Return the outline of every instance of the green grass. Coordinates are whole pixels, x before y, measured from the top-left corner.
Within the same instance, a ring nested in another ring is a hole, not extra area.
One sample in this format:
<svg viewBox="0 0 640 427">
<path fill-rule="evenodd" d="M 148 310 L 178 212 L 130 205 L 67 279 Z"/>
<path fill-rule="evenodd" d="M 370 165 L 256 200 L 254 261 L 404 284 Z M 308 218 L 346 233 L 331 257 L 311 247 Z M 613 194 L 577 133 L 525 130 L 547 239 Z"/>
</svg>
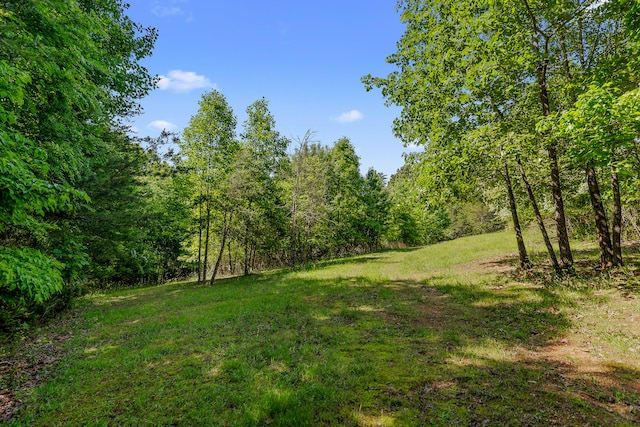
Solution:
<svg viewBox="0 0 640 427">
<path fill-rule="evenodd" d="M 634 425 L 640 422 L 640 321 L 640 303 L 628 286 L 593 286 L 593 278 L 573 279 L 575 283 L 546 283 L 544 274 L 515 275 L 512 268 L 516 261 L 511 233 L 499 233 L 452 241 L 423 248 L 389 251 L 318 263 L 294 272 L 283 271 L 221 281 L 212 287 L 183 283 L 85 297 L 68 317 L 76 320 L 59 323 L 20 346 L 22 353 L 52 345 L 64 348 L 64 356 L 48 367 L 52 373 L 34 387 L 25 387 L 16 376 L 0 380 L 0 389 L 11 388 L 24 403 L 9 425 L 356 425 Z M 631 266 L 606 282 L 635 277 Z M 576 252 L 593 257 L 590 246 Z M 5 348 L 0 355 L 18 357 Z M 540 244 L 533 242 L 530 247 L 541 251 Z"/>
</svg>

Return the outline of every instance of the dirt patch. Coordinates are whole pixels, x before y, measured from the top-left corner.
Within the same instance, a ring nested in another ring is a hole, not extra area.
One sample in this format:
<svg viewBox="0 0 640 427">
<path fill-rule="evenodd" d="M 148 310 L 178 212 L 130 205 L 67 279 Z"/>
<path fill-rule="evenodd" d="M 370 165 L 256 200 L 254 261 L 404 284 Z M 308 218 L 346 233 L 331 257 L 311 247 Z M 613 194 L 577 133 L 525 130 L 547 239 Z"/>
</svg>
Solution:
<svg viewBox="0 0 640 427">
<path fill-rule="evenodd" d="M 633 374 L 635 367 L 628 367 L 621 363 L 617 362 L 610 357 L 605 357 L 604 353 L 609 353 L 606 349 L 594 347 L 591 342 L 580 339 L 564 338 L 544 348 L 538 353 L 539 357 L 560 367 L 560 370 L 566 374 L 567 378 L 588 380 L 609 388 L 620 387 L 640 395 L 640 378 Z M 630 376 L 625 373 L 632 373 Z"/>
<path fill-rule="evenodd" d="M 0 347 L 0 423 L 5 422 L 13 417 L 23 403 L 18 397 L 47 379 L 55 363 L 63 357 L 68 351 L 67 342 L 74 337 L 72 330 L 79 320 L 78 312 L 69 311 L 52 321 L 41 331 L 34 336 L 23 339 L 19 344 L 8 345 L 4 348 Z"/>
<path fill-rule="evenodd" d="M 416 304 L 416 308 L 420 311 L 420 316 L 415 321 L 414 327 L 416 326 L 432 328 L 440 328 L 444 323 L 448 322 L 451 316 L 451 307 L 447 295 L 430 286 L 423 286 L 420 291 L 421 304 Z"/>
<path fill-rule="evenodd" d="M 22 405 L 22 400 L 16 399 L 11 391 L 7 389 L 2 389 L 4 390 L 0 390 L 0 422 L 4 422 L 9 420 L 13 415 L 18 408 Z"/>
<path fill-rule="evenodd" d="M 58 337 L 57 344 L 42 343 L 40 339 L 28 344 L 28 351 L 20 355 L 0 357 L 0 375 L 3 379 L 3 385 L 10 387 L 0 390 L 0 422 L 9 420 L 21 405 L 22 401 L 16 398 L 16 392 L 33 388 L 49 376 L 51 366 L 61 358 L 64 353 L 62 342 L 67 341 L 71 336 Z"/>
<path fill-rule="evenodd" d="M 612 348 L 601 341 L 593 342 L 598 337 L 588 333 L 583 333 L 579 330 L 572 335 L 561 337 L 523 356 L 523 362 L 550 366 L 555 374 L 545 385 L 546 389 L 586 402 L 590 405 L 618 415 L 631 422 L 640 422 L 640 377 L 636 366 L 627 366 L 624 360 L 617 358 Z M 573 321 L 579 322 L 580 318 Z"/>
<path fill-rule="evenodd" d="M 493 273 L 513 274 L 518 268 L 518 258 L 514 255 L 512 256 L 491 258 L 493 259 L 482 260 L 478 262 L 474 262 L 472 265 L 476 266 L 476 270 L 480 272 Z"/>
</svg>

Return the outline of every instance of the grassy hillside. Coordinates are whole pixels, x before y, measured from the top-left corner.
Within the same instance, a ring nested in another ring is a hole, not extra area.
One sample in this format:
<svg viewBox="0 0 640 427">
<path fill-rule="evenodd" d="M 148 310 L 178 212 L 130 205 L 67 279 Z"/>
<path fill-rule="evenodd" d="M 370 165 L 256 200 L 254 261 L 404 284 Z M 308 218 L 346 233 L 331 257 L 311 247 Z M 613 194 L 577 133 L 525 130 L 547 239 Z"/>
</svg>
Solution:
<svg viewBox="0 0 640 427">
<path fill-rule="evenodd" d="M 285 271 L 221 281 L 213 287 L 184 283 L 86 297 L 69 316 L 20 344 L 21 352 L 6 348 L 0 354 L 1 389 L 7 400 L 23 401 L 9 424 L 42 425 L 439 425 L 637 425 L 640 421 L 640 304 L 632 266 L 605 280 L 584 278 L 553 284 L 543 275 L 516 276 L 512 234 L 498 233 L 448 242 L 423 248 L 392 251 L 321 263 L 293 273 Z M 580 275 L 590 275 L 591 266 L 580 264 Z"/>
</svg>

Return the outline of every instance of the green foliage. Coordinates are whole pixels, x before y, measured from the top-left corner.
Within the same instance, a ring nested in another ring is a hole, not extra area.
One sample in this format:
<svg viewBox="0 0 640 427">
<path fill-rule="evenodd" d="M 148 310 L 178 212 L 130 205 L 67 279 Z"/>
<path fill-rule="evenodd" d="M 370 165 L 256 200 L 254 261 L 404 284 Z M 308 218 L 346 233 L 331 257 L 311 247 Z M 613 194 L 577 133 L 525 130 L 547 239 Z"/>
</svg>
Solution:
<svg viewBox="0 0 640 427">
<path fill-rule="evenodd" d="M 289 175 L 281 184 L 286 194 L 286 206 L 290 216 L 291 225 L 290 229 L 289 256 L 291 264 L 320 258 L 327 255 L 330 242 L 328 229 L 330 225 L 328 220 L 329 212 L 329 171 L 328 148 L 313 140 L 313 133 L 308 131 L 295 148 L 290 160 Z"/>
<path fill-rule="evenodd" d="M 359 159 L 351 142 L 346 138 L 341 138 L 333 144 L 329 151 L 327 160 L 329 164 L 327 193 L 329 200 L 329 215 L 332 251 L 341 255 L 350 252 L 364 243 L 364 236 L 361 229 L 363 225 L 365 213 L 365 208 L 362 198 L 364 181 L 359 171 L 360 165 Z"/>
<path fill-rule="evenodd" d="M 239 149 L 239 142 L 235 139 L 237 119 L 223 94 L 215 90 L 204 94 L 199 102 L 199 110 L 191 119 L 188 127 L 184 130 L 183 137 L 180 143 L 181 151 L 186 166 L 198 173 L 209 186 L 215 185 L 216 181 L 224 181 L 224 177 L 232 170 L 235 155 Z"/>
<path fill-rule="evenodd" d="M 446 231 L 447 237 L 452 239 L 464 236 L 474 235 L 488 233 L 498 231 L 504 229 L 506 224 L 504 220 L 500 218 L 484 204 L 479 202 L 466 202 L 453 205 L 448 210 L 448 218 L 450 218 L 450 223 Z"/>
<path fill-rule="evenodd" d="M 236 162 L 241 147 L 236 138 L 236 129 L 237 119 L 223 94 L 215 90 L 204 94 L 199 102 L 198 112 L 191 118 L 189 125 L 184 131 L 180 144 L 182 165 L 187 171 L 187 179 L 195 189 L 192 193 L 194 222 L 197 226 L 197 234 L 194 238 L 195 244 L 191 246 L 197 248 L 197 261 L 199 278 L 204 280 L 208 276 L 210 232 L 213 223 L 220 238 L 220 254 L 224 249 L 225 243 L 240 196 L 242 182 L 234 178 Z M 214 277 L 220 264 L 221 254 L 219 255 L 215 264 Z M 202 257 L 202 249 L 204 245 L 204 253 Z"/>
<path fill-rule="evenodd" d="M 282 250 L 282 243 L 286 237 L 287 220 L 285 212 L 282 208 L 284 195 L 278 183 L 283 177 L 289 140 L 281 135 L 276 129 L 275 119 L 268 108 L 268 101 L 263 98 L 250 105 L 247 109 L 248 119 L 244 122 L 241 137 L 243 151 L 236 164 L 236 179 L 241 181 L 241 189 L 239 209 L 242 224 L 237 233 L 239 237 L 238 244 L 243 247 L 243 263 L 245 275 L 249 273 L 257 258 L 261 260 L 268 260 Z"/>
<path fill-rule="evenodd" d="M 31 302 L 42 303 L 48 299 L 56 292 L 60 291 L 63 286 L 63 280 L 60 272 L 63 266 L 61 263 L 37 250 L 29 248 L 14 248 L 0 247 L 0 295 L 5 301 L 14 302 L 22 302 L 27 301 Z"/>
<path fill-rule="evenodd" d="M 537 198 L 549 200 L 541 185 L 540 165 L 547 166 L 563 266 L 572 263 L 566 227 L 563 188 L 581 188 L 574 164 L 587 159 L 603 159 L 612 148 L 614 108 L 608 109 L 603 97 L 579 114 L 585 119 L 572 128 L 589 134 L 588 138 L 566 133 L 560 139 L 553 131 L 555 116 L 570 108 L 593 81 L 602 87 L 606 82 L 624 92 L 637 86 L 637 4 L 628 1 L 587 2 L 534 0 L 477 2 L 469 0 L 454 2 L 403 0 L 398 2 L 400 18 L 407 28 L 397 44 L 397 51 L 386 59 L 398 69 L 385 77 L 364 76 L 362 80 L 367 90 L 379 87 L 386 102 L 403 108 L 394 123 L 394 132 L 406 144 L 425 145 L 418 176 L 428 195 L 422 197 L 431 206 L 473 203 L 495 193 L 497 186 L 507 187 L 501 169 L 512 169 L 517 159 L 532 176 Z M 470 224 L 462 213 L 458 219 L 452 219 L 457 229 L 469 229 Z M 489 200 L 493 212 L 508 203 Z M 518 205 L 510 202 L 513 219 L 517 216 Z M 625 155 L 636 149 L 626 144 Z M 570 194 L 566 199 L 570 202 L 578 198 Z M 549 163 L 539 161 L 544 154 Z M 541 117 L 548 117 L 537 127 Z"/>
<path fill-rule="evenodd" d="M 78 183 L 91 198 L 91 203 L 79 208 L 76 221 L 66 227 L 79 227 L 70 235 L 78 235 L 81 239 L 80 244 L 85 247 L 89 258 L 83 272 L 85 278 L 95 286 L 153 283 L 171 278 L 181 272 L 174 265 L 181 254 L 180 245 L 185 233 L 184 217 L 188 215 L 186 207 L 175 188 L 173 168 L 161 158 L 157 152 L 163 144 L 167 144 L 170 135 L 164 134 L 157 139 L 145 141 L 148 146 L 146 150 L 141 147 L 140 142 L 132 139 L 118 130 L 103 137 L 108 148 L 99 159 L 95 160 L 91 171 Z"/>
<path fill-rule="evenodd" d="M 4 2 L 0 8 L 0 26 L 2 33 L 0 44 L 0 220 L 0 249 L 2 253 L 2 298 L 4 302 L 18 302 L 14 309 L 22 311 L 21 304 L 43 305 L 65 286 L 74 287 L 87 263 L 86 236 L 82 236 L 77 215 L 90 203 L 83 181 L 104 158 L 112 147 L 107 139 L 120 118 L 136 111 L 136 100 L 146 94 L 154 85 L 154 79 L 138 61 L 151 53 L 156 32 L 132 22 L 124 12 L 127 6 L 119 0 L 52 1 L 21 0 Z"/>
<path fill-rule="evenodd" d="M 637 144 L 635 139 L 640 133 L 637 123 L 640 116 L 640 93 L 637 89 L 618 96 L 609 83 L 602 86 L 593 85 L 579 97 L 573 108 L 567 110 L 557 119 L 556 136 L 570 141 L 568 155 L 579 164 L 588 161 L 599 166 L 612 166 L 618 170 L 633 174 L 638 170 L 636 162 Z"/>
<path fill-rule="evenodd" d="M 446 209 L 437 203 L 438 197 L 429 192 L 429 187 L 423 184 L 424 175 L 421 167 L 420 156 L 414 155 L 407 158 L 405 164 L 391 177 L 388 187 L 390 198 L 389 226 L 385 239 L 390 243 L 400 243 L 412 246 L 437 242 L 447 238 L 447 229 L 451 222 Z"/>
<path fill-rule="evenodd" d="M 389 215 L 391 203 L 387 189 L 384 174 L 377 172 L 374 168 L 370 168 L 365 176 L 363 186 L 364 219 L 361 226 L 364 240 L 372 249 L 380 246 L 383 238 L 387 232 L 390 220 Z"/>
</svg>

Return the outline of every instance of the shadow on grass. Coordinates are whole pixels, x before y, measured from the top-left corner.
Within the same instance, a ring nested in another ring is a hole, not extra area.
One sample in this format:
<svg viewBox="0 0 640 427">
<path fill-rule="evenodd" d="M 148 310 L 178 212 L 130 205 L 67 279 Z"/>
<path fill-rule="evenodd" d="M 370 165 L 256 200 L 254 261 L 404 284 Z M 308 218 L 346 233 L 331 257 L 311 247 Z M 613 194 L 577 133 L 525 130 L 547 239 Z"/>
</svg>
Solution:
<svg viewBox="0 0 640 427">
<path fill-rule="evenodd" d="M 384 254 L 391 253 L 408 253 L 417 251 L 423 249 L 423 247 L 409 247 L 407 248 L 396 248 L 382 249 L 362 255 L 346 256 L 342 258 L 337 258 L 326 260 L 313 261 L 297 266 L 294 270 L 311 270 L 333 266 L 355 264 L 353 265 L 363 264 L 380 260 Z"/>
<path fill-rule="evenodd" d="M 295 268 L 297 270 L 312 270 L 324 268 L 332 266 L 356 264 L 364 264 L 378 260 L 381 256 L 373 254 L 354 256 L 329 260 L 323 260 L 315 262 L 311 262 L 306 264 L 301 265 Z"/>
<path fill-rule="evenodd" d="M 414 247 L 396 248 L 392 248 L 382 249 L 376 252 L 377 253 L 397 252 L 402 253 L 407 253 L 414 252 L 420 250 L 424 248 L 424 246 L 412 246 Z"/>
<path fill-rule="evenodd" d="M 624 266 L 606 270 L 602 270 L 599 259 L 599 253 L 598 248 L 574 250 L 574 269 L 572 273 L 562 277 L 558 277 L 554 274 L 546 252 L 536 252 L 528 253 L 533 265 L 531 269 L 523 270 L 519 268 L 519 258 L 514 255 L 488 261 L 481 264 L 489 269 L 500 272 L 513 279 L 531 283 L 550 288 L 559 287 L 569 288 L 575 291 L 591 292 L 596 289 L 618 288 L 626 295 L 640 295 L 640 242 L 634 242 L 625 245 L 623 254 Z"/>
<path fill-rule="evenodd" d="M 30 398 L 29 411 L 20 419 L 25 423 L 56 425 L 71 424 L 162 424 L 293 425 L 631 425 L 640 421 L 638 413 L 631 410 L 638 401 L 637 381 L 640 371 L 618 366 L 606 366 L 598 373 L 604 381 L 587 381 L 575 372 L 575 367 L 546 356 L 573 326 L 561 309 L 564 303 L 553 291 L 541 287 L 509 285 L 507 281 L 473 285 L 451 282 L 444 276 L 431 278 L 429 282 L 373 280 L 364 276 L 323 280 L 276 274 L 261 282 L 257 276 L 220 282 L 215 287 L 195 287 L 188 283 L 156 288 L 143 297 L 106 300 L 89 315 L 102 321 L 90 331 L 91 340 L 77 341 L 78 348 L 48 385 L 37 390 Z M 374 258 L 362 257 L 339 262 L 368 262 Z"/>
</svg>

